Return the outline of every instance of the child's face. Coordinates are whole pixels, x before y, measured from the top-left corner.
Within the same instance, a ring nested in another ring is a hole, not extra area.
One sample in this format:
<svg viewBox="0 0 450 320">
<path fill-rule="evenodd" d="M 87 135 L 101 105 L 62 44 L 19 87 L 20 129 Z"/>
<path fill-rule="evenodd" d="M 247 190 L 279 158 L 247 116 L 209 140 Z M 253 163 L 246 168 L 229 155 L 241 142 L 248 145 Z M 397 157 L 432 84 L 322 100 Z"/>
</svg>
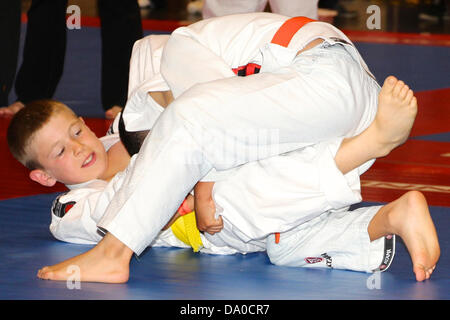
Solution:
<svg viewBox="0 0 450 320">
<path fill-rule="evenodd" d="M 31 142 L 31 148 L 36 157 L 38 162 L 44 167 L 43 171 L 56 180 L 65 184 L 76 184 L 86 182 L 93 179 L 101 179 L 106 170 L 108 165 L 106 152 L 102 143 L 91 130 L 87 127 L 82 119 L 76 117 L 68 111 L 62 111 L 52 116 L 47 124 L 37 131 Z"/>
</svg>

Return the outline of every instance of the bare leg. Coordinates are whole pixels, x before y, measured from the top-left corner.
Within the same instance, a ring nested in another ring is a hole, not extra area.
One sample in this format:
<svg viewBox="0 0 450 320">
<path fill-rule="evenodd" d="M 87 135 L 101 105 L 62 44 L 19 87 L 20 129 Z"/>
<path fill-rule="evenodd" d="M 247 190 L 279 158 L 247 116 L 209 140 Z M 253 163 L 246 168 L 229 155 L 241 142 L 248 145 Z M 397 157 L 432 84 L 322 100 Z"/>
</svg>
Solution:
<svg viewBox="0 0 450 320">
<path fill-rule="evenodd" d="M 72 274 L 67 272 L 70 266 L 77 266 L 80 271 L 81 282 L 123 283 L 127 282 L 129 277 L 129 265 L 133 252 L 121 242 L 111 234 L 107 233 L 103 239 L 92 249 L 78 256 L 72 258 L 50 267 L 45 267 L 39 270 L 37 276 L 42 279 L 53 280 L 67 280 Z"/>
<path fill-rule="evenodd" d="M 422 193 L 415 191 L 410 191 L 398 199 L 386 205 L 380 209 L 371 221 L 368 227 L 368 231 L 371 241 L 375 240 L 385 235 L 394 234 L 398 235 L 402 238 L 406 245 L 412 260 L 414 273 L 417 281 L 422 281 L 429 278 L 434 270 L 440 255 L 440 249 L 438 239 L 434 225 L 429 212 L 426 200 Z"/>
</svg>

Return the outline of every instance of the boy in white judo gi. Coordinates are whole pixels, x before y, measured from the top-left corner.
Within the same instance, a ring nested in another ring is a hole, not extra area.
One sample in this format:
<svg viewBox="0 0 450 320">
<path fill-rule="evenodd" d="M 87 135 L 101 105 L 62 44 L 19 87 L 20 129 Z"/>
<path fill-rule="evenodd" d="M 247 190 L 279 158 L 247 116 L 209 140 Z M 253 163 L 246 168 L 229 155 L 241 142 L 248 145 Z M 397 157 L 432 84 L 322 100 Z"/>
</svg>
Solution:
<svg viewBox="0 0 450 320">
<path fill-rule="evenodd" d="M 39 277 L 53 279 L 65 279 L 63 268 L 69 264 L 78 264 L 82 270 L 82 281 L 124 282 L 128 279 L 129 261 L 133 252 L 140 253 L 167 222 L 188 191 L 213 168 L 223 170 L 258 159 L 258 155 L 248 153 L 241 159 L 239 152 L 226 146 L 219 158 L 214 144 L 202 145 L 202 139 L 205 135 L 219 142 L 231 138 L 239 150 L 249 151 L 250 146 L 261 148 L 265 157 L 309 146 L 337 137 L 360 137 L 363 131 L 378 151 L 360 164 L 385 153 L 406 139 L 404 127 L 391 127 L 392 119 L 403 120 L 411 126 L 415 113 L 412 98 L 408 96 L 408 89 L 399 89 L 394 78 L 385 83 L 386 88 L 380 96 L 380 101 L 386 100 L 386 109 L 380 102 L 380 118 L 368 126 L 375 116 L 377 95 L 371 89 L 375 85 L 364 71 L 365 66 L 356 51 L 340 32 L 317 22 L 308 24 L 294 35 L 294 47 L 279 51 L 276 46 L 265 46 L 287 18 L 273 15 L 245 15 L 238 17 L 227 17 L 205 21 L 174 33 L 168 43 L 163 57 L 172 58 L 173 48 L 197 41 L 198 49 L 205 47 L 210 58 L 219 57 L 226 69 L 215 64 L 206 74 L 205 82 L 191 86 L 181 77 L 176 77 L 177 64 L 165 65 L 163 58 L 162 72 L 176 98 L 156 123 L 137 157 L 132 169 L 109 206 L 99 226 L 109 231 L 96 247 L 84 254 L 52 267 L 41 269 Z M 407 229 L 399 220 L 398 202 L 378 212 L 368 227 L 369 232 L 380 237 L 393 231 L 403 237 L 411 254 L 417 279 L 421 281 L 429 276 L 440 254 L 431 221 L 422 206 Z M 232 61 L 239 62 L 243 56 L 247 62 L 263 57 L 260 74 L 240 79 L 224 75 L 233 65 Z M 270 150 L 274 142 L 250 141 L 237 136 L 235 132 L 243 128 L 280 130 L 276 151 Z M 144 214 L 144 206 L 137 200 L 150 195 L 155 199 L 145 219 L 136 217 Z M 301 54 L 297 53 L 318 39 L 321 33 L 326 41 Z M 236 28 L 222 36 L 218 30 L 223 29 L 224 22 Z M 415 192 L 407 204 L 424 202 Z M 186 69 L 196 71 L 194 57 Z M 411 234 L 421 232 L 428 236 L 419 239 Z M 337 46 L 333 35 L 344 37 Z M 233 54 L 223 50 L 237 45 Z M 153 187 L 145 185 L 151 176 Z M 221 160 L 224 154 L 231 162 Z M 352 156 L 359 157 L 357 148 Z M 399 108 L 390 108 L 398 102 Z M 257 107 L 249 106 L 251 100 Z M 201 44 L 206 39 L 208 46 Z M 361 101 L 370 102 L 362 106 Z"/>
</svg>

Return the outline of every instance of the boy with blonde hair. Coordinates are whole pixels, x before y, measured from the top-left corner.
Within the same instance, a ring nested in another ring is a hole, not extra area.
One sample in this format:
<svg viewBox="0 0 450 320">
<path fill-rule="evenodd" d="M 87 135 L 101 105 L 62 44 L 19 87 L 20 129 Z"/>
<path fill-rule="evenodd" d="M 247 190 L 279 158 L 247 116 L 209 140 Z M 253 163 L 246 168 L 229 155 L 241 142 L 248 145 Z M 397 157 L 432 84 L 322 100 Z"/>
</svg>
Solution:
<svg viewBox="0 0 450 320">
<path fill-rule="evenodd" d="M 45 186 L 52 186 L 58 181 L 67 185 L 76 185 L 94 179 L 110 180 L 117 172 L 126 168 L 129 159 L 118 160 L 123 159 L 116 154 L 123 154 L 124 148 L 122 143 L 115 143 L 105 148 L 102 143 L 86 125 L 82 117 L 77 117 L 73 111 L 65 105 L 57 101 L 51 100 L 39 100 L 27 104 L 27 110 L 19 110 L 20 115 L 13 118 L 8 129 L 7 139 L 10 150 L 14 157 L 30 170 L 29 176 L 33 180 Z"/>
</svg>

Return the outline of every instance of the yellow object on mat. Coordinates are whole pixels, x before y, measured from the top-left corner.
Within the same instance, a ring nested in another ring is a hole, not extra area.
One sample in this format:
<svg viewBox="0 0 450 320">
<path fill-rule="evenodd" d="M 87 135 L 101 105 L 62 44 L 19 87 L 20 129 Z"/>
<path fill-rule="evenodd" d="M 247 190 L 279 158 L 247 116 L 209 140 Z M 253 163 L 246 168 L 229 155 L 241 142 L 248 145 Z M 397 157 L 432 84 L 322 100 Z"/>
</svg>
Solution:
<svg viewBox="0 0 450 320">
<path fill-rule="evenodd" d="M 193 211 L 180 217 L 173 223 L 171 227 L 172 231 L 177 238 L 187 245 L 191 246 L 194 252 L 198 252 L 203 245 L 201 240 L 200 233 L 197 227 L 196 223 L 195 212 Z"/>
</svg>

